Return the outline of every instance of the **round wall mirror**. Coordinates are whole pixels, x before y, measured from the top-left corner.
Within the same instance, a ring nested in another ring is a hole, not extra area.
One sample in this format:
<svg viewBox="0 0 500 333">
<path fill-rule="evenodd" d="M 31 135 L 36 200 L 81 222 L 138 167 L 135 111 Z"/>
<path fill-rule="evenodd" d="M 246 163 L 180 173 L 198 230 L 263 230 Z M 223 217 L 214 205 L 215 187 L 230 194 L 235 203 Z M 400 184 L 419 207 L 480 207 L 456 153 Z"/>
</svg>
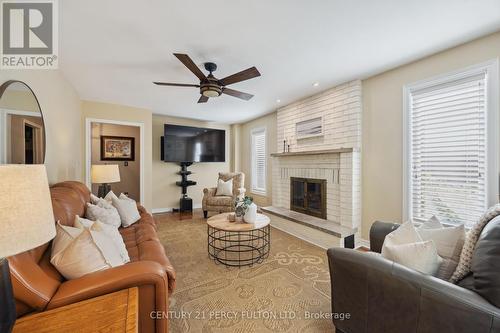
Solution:
<svg viewBox="0 0 500 333">
<path fill-rule="evenodd" d="M 37 99 L 30 87 L 23 82 L 19 81 L 7 81 L 0 86 L 0 164 L 43 164 L 45 159 L 46 142 L 43 116 Z"/>
</svg>

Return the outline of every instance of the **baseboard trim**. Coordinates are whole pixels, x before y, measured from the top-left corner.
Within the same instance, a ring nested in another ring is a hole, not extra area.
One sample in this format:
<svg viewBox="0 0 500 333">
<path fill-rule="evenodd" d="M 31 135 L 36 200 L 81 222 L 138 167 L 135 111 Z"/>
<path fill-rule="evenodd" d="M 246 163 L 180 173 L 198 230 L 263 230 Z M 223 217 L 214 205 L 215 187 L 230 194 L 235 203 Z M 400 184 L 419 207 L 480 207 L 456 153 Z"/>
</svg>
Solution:
<svg viewBox="0 0 500 333">
<path fill-rule="evenodd" d="M 364 239 L 360 238 L 356 239 L 356 247 L 365 247 L 369 249 L 370 248 L 370 244 L 369 240 Z"/>
<path fill-rule="evenodd" d="M 152 211 L 153 214 L 158 214 L 172 212 L 174 208 L 170 207 L 166 208 L 153 208 Z M 202 205 L 200 204 L 194 204 L 193 207 L 193 209 L 198 209 L 202 208 Z"/>
<path fill-rule="evenodd" d="M 171 208 L 153 208 L 152 211 L 153 214 L 165 213 L 170 212 L 174 209 Z"/>
</svg>

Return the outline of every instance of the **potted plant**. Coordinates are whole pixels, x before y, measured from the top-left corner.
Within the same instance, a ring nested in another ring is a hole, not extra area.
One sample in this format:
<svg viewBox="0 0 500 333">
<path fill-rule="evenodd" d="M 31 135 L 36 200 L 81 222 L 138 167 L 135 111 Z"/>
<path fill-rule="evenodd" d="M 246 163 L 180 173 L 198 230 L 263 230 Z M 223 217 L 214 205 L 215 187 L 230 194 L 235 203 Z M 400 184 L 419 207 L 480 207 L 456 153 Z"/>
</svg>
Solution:
<svg viewBox="0 0 500 333">
<path fill-rule="evenodd" d="M 253 198 L 248 196 L 243 197 L 245 198 L 238 198 L 235 202 L 235 216 L 237 221 L 243 220 L 248 223 L 255 223 L 257 207 L 253 202 Z"/>
</svg>

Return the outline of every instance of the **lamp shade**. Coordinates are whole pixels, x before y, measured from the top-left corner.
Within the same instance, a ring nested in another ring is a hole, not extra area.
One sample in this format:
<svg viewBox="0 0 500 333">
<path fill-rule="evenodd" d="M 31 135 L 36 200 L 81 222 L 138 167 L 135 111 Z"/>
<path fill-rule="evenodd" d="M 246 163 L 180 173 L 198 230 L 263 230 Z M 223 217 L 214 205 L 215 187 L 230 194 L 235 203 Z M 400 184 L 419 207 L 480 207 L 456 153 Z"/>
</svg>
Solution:
<svg viewBox="0 0 500 333">
<path fill-rule="evenodd" d="M 45 165 L 0 165 L 0 182 L 1 186 L 0 195 L 0 258 L 17 254 L 32 249 L 49 241 L 55 237 L 56 231 L 52 205 Z"/>
<path fill-rule="evenodd" d="M 119 166 L 115 164 L 111 165 L 92 165 L 91 169 L 92 183 L 97 183 L 99 184 L 120 182 Z"/>
</svg>

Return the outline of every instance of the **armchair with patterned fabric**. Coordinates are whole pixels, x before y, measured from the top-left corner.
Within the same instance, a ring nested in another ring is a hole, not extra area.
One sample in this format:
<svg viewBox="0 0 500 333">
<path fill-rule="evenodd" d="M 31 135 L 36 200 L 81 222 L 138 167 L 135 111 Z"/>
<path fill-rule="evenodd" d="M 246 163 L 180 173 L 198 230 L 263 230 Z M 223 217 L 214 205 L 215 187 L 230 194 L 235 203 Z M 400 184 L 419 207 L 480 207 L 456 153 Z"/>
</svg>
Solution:
<svg viewBox="0 0 500 333">
<path fill-rule="evenodd" d="M 230 212 L 234 211 L 234 202 L 238 196 L 245 196 L 244 180 L 245 176 L 242 172 L 233 173 L 227 172 L 220 172 L 218 178 L 226 182 L 230 179 L 233 179 L 233 190 L 232 196 L 222 195 L 217 195 L 217 188 L 206 188 L 203 190 L 204 194 L 202 202 L 202 207 L 205 219 L 207 217 L 209 211 L 213 211 L 219 213 L 226 212 Z"/>
</svg>

